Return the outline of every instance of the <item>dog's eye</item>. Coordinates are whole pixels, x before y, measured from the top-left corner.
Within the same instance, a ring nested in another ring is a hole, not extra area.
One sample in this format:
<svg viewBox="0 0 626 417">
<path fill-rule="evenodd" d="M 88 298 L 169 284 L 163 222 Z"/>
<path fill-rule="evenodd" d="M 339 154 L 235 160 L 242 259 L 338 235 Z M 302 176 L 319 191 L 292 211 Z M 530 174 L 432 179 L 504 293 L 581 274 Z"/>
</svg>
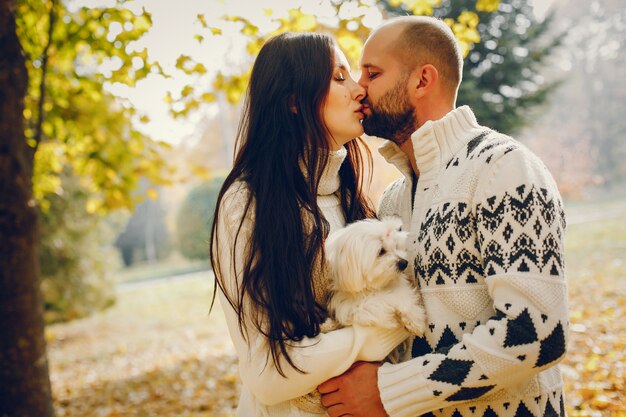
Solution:
<svg viewBox="0 0 626 417">
<path fill-rule="evenodd" d="M 386 250 L 383 248 L 381 248 L 378 254 L 378 256 L 384 256 L 386 254 Z"/>
</svg>

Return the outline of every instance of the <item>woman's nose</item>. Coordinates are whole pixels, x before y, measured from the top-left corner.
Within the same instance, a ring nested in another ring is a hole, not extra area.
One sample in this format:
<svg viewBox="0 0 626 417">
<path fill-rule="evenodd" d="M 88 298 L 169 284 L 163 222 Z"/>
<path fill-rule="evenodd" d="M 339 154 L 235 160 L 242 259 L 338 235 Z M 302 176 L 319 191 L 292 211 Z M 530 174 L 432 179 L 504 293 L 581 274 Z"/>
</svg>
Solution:
<svg viewBox="0 0 626 417">
<path fill-rule="evenodd" d="M 365 98 L 366 94 L 366 90 L 359 84 L 355 82 L 354 85 L 353 89 L 352 94 L 353 99 L 357 101 L 361 101 Z"/>
</svg>

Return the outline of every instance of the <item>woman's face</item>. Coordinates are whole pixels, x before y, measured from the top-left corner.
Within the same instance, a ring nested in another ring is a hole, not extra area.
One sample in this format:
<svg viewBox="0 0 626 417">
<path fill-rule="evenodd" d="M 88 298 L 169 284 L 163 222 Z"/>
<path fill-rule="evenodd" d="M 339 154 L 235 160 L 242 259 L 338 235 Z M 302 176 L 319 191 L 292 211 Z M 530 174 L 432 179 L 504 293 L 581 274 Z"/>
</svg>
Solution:
<svg viewBox="0 0 626 417">
<path fill-rule="evenodd" d="M 363 128 L 361 122 L 364 117 L 362 110 L 361 100 L 365 98 L 365 90 L 350 76 L 350 68 L 344 53 L 337 47 L 335 47 L 334 64 L 332 76 L 328 93 L 323 104 L 323 120 L 327 129 L 330 133 L 329 144 L 331 150 L 337 150 L 350 141 L 363 133 Z"/>
</svg>

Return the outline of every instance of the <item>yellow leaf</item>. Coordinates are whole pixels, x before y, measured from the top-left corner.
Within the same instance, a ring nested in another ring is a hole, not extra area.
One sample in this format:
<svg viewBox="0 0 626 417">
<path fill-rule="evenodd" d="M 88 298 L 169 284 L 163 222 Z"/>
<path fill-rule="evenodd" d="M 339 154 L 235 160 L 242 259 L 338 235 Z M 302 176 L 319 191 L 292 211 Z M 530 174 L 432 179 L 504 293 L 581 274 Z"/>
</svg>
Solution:
<svg viewBox="0 0 626 417">
<path fill-rule="evenodd" d="M 206 74 L 207 71 L 205 66 L 203 64 L 199 63 L 197 63 L 190 71 L 190 72 L 194 72 L 198 74 L 202 75 Z"/>
<path fill-rule="evenodd" d="M 464 11 L 459 15 L 458 19 L 459 23 L 463 24 L 470 28 L 476 28 L 479 22 L 479 18 L 477 14 L 473 12 L 469 11 Z"/>
<path fill-rule="evenodd" d="M 241 33 L 247 36 L 253 36 L 258 33 L 259 29 L 257 26 L 253 25 L 244 25 L 244 26 L 241 31 Z"/>
<path fill-rule="evenodd" d="M 260 50 L 264 43 L 264 39 L 255 39 L 247 44 L 246 48 L 249 54 L 253 56 L 257 56 L 260 51 Z"/>
<path fill-rule="evenodd" d="M 107 168 L 106 171 L 106 175 L 109 180 L 114 181 L 118 179 L 118 176 L 116 171 L 110 168 Z"/>
<path fill-rule="evenodd" d="M 440 4 L 441 0 L 412 0 L 410 1 L 404 1 L 404 2 L 412 12 L 416 15 L 433 15 L 434 7 Z"/>
<path fill-rule="evenodd" d="M 197 17 L 201 24 L 203 28 L 207 28 L 207 25 L 206 20 L 203 14 L 198 14 Z"/>
<path fill-rule="evenodd" d="M 203 101 L 208 102 L 214 102 L 216 99 L 215 95 L 210 93 L 203 93 L 201 97 Z"/>
<path fill-rule="evenodd" d="M 184 69 L 184 65 L 192 59 L 188 56 L 186 55 L 180 55 L 177 60 L 175 66 L 179 69 Z"/>
<path fill-rule="evenodd" d="M 599 358 L 595 355 L 591 357 L 591 358 L 585 365 L 585 370 L 590 371 L 588 372 L 593 372 L 597 370 L 598 366 Z"/>
<path fill-rule="evenodd" d="M 210 171 L 206 168 L 205 167 L 193 164 L 190 167 L 191 172 L 195 175 L 203 179 L 208 179 L 210 176 Z"/>
<path fill-rule="evenodd" d="M 214 89 L 218 90 L 223 89 L 225 84 L 224 82 L 224 78 L 223 74 L 219 73 L 218 73 L 213 83 L 213 85 Z"/>
<path fill-rule="evenodd" d="M 92 214 L 97 212 L 99 208 L 101 205 L 100 201 L 97 200 L 93 198 L 91 198 L 87 201 L 86 206 L 86 208 L 87 212 Z"/>
<path fill-rule="evenodd" d="M 307 14 L 303 14 L 298 17 L 295 23 L 295 27 L 297 31 L 311 31 L 316 27 L 317 23 L 316 18 L 312 15 Z"/>
<path fill-rule="evenodd" d="M 234 104 L 238 102 L 242 94 L 242 91 L 235 86 L 231 85 L 229 85 L 226 90 L 226 93 L 227 99 L 230 103 Z"/>
<path fill-rule="evenodd" d="M 189 86 L 191 85 L 187 85 L 182 89 L 181 93 L 181 97 L 186 97 L 190 95 L 193 91 L 193 87 Z"/>
<path fill-rule="evenodd" d="M 476 10 L 482 12 L 493 12 L 497 11 L 499 6 L 500 0 L 479 0 L 476 4 Z"/>
<path fill-rule="evenodd" d="M 210 29 L 212 34 L 215 35 L 222 35 L 222 29 L 215 27 L 211 27 Z"/>
<path fill-rule="evenodd" d="M 152 24 L 151 19 L 151 15 L 143 8 L 142 13 L 143 11 L 142 15 L 139 16 L 134 19 L 133 24 L 134 29 L 142 33 L 148 31 L 150 28 Z"/>
<path fill-rule="evenodd" d="M 361 52 L 363 47 L 363 43 L 357 35 L 352 32 L 344 30 L 339 33 L 337 37 L 337 41 L 340 47 L 344 52 L 350 61 L 350 62 L 354 63 L 358 62 L 359 58 Z"/>
<path fill-rule="evenodd" d="M 158 191 L 151 187 L 146 190 L 146 194 L 151 200 L 156 201 L 158 198 Z"/>
</svg>

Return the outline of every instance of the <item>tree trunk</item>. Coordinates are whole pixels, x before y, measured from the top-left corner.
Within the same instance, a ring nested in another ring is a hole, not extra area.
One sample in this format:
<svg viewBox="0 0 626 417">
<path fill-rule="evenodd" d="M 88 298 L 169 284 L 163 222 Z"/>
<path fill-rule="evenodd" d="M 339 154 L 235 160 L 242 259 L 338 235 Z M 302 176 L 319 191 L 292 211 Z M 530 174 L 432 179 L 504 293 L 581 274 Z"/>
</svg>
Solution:
<svg viewBox="0 0 626 417">
<path fill-rule="evenodd" d="M 27 89 L 27 73 L 15 25 L 15 0 L 0 0 L 0 417 L 52 417 L 53 413 L 44 335 L 43 308 L 39 285 L 39 270 L 37 258 L 37 218 L 32 193 L 33 153 L 25 141 L 23 119 L 24 99 Z"/>
</svg>

